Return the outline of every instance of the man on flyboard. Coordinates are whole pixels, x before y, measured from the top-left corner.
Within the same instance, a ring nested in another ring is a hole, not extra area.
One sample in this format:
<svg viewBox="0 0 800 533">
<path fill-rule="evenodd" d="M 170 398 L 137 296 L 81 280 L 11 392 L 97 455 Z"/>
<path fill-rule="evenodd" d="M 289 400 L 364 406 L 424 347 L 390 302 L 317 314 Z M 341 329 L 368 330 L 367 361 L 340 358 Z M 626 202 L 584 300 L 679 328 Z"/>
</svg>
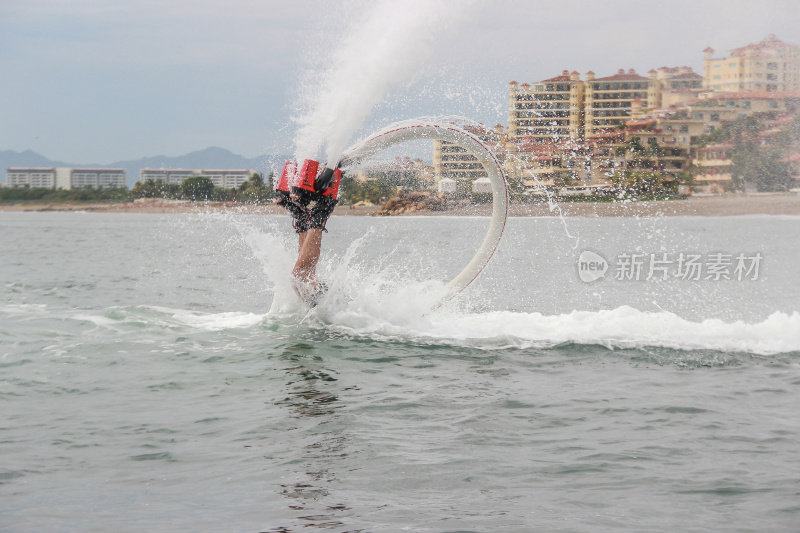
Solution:
<svg viewBox="0 0 800 533">
<path fill-rule="evenodd" d="M 293 218 L 293 227 L 299 235 L 299 248 L 297 260 L 292 271 L 294 287 L 299 297 L 313 307 L 327 290 L 327 286 L 316 278 L 316 267 L 320 255 L 322 234 L 326 223 L 338 201 L 338 190 L 343 172 L 338 168 L 331 169 L 314 160 L 306 159 L 301 164 L 299 169 L 294 162 L 286 162 L 276 188 L 276 204 L 283 206 Z"/>
</svg>

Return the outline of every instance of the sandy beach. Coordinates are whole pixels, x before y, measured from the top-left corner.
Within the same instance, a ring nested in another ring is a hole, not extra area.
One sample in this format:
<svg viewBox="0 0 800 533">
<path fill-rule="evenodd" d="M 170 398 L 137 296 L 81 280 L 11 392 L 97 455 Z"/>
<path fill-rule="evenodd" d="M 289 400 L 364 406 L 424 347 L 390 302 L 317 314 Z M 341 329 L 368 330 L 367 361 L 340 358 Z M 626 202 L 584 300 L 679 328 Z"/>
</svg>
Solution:
<svg viewBox="0 0 800 533">
<path fill-rule="evenodd" d="M 700 216 L 765 215 L 800 215 L 800 194 L 778 193 L 774 194 L 738 194 L 711 196 L 695 196 L 679 200 L 606 202 L 586 202 L 564 201 L 551 207 L 546 203 L 510 203 L 509 216 L 558 216 L 560 212 L 567 216 L 594 217 L 657 216 Z M 194 203 L 158 201 L 116 204 L 110 203 L 64 203 L 32 204 L 28 203 L 0 204 L 0 211 L 33 212 L 74 211 L 117 213 L 185 213 L 227 211 L 255 214 L 280 214 L 284 212 L 282 208 L 270 204 L 260 205 L 224 203 L 220 202 Z M 455 207 L 444 211 L 417 211 L 402 215 L 452 216 L 456 215 L 489 216 L 491 212 L 491 204 Z M 339 216 L 372 216 L 379 210 L 379 206 L 337 206 L 334 215 Z"/>
</svg>

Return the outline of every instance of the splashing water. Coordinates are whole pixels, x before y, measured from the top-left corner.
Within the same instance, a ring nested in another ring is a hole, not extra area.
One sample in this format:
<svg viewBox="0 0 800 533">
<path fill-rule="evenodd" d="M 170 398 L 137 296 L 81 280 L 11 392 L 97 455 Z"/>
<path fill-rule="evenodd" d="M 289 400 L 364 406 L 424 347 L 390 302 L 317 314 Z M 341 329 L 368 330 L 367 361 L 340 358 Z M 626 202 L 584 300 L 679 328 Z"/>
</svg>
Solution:
<svg viewBox="0 0 800 533">
<path fill-rule="evenodd" d="M 559 218 L 565 235 L 572 241 L 572 249 L 576 251 L 580 243 L 580 235 L 573 235 L 570 231 L 566 218 L 552 191 L 546 186 L 539 175 L 524 169 L 524 173 L 529 177 L 533 178 L 536 182 L 536 189 L 545 193 L 549 211 L 556 214 Z M 520 157 L 510 152 L 507 157 L 512 159 L 517 166 L 524 167 L 524 162 Z"/>
<path fill-rule="evenodd" d="M 401 260 L 395 261 L 394 251 L 372 263 L 363 260 L 376 240 L 386 238 L 372 227 L 351 242 L 341 255 L 329 251 L 319 264 L 320 277 L 330 284 L 330 291 L 316 308 L 310 309 L 298 301 L 287 276 L 295 254 L 294 234 L 281 233 L 277 227 L 258 228 L 245 221 L 232 218 L 231 223 L 260 264 L 266 281 L 274 295 L 271 307 L 261 318 L 267 322 L 301 327 L 330 334 L 375 340 L 476 347 L 488 350 L 512 348 L 551 348 L 567 344 L 604 346 L 609 349 L 643 349 L 657 347 L 685 351 L 706 350 L 767 355 L 800 350 L 800 313 L 775 312 L 761 321 L 726 321 L 715 319 L 689 320 L 669 311 L 648 312 L 625 306 L 599 311 L 574 311 L 550 315 L 534 312 L 479 310 L 466 298 L 432 312 L 447 290 L 445 282 L 416 271 Z M 153 308 L 160 317 L 169 310 L 170 321 L 194 328 L 206 329 L 247 328 L 258 322 L 259 316 L 245 313 L 200 314 L 192 312 Z"/>
<path fill-rule="evenodd" d="M 295 138 L 295 157 L 298 161 L 308 158 L 317 158 L 320 152 L 324 153 L 325 160 L 331 162 L 338 161 L 340 155 L 375 106 L 396 86 L 409 83 L 418 74 L 433 51 L 435 42 L 447 31 L 453 29 L 457 20 L 468 11 L 469 4 L 459 3 L 457 10 L 447 3 L 414 0 L 405 2 L 376 2 L 353 22 L 351 26 L 337 33 L 341 36 L 340 45 L 333 49 L 322 72 L 310 73 L 300 96 L 300 115 L 294 118 L 299 126 Z"/>
<path fill-rule="evenodd" d="M 374 229 L 369 229 L 365 234 L 351 242 L 341 256 L 332 252 L 325 255 L 318 265 L 318 274 L 329 286 L 329 291 L 312 314 L 317 325 L 334 322 L 339 318 L 346 318 L 349 323 L 357 323 L 367 328 L 371 322 L 402 323 L 419 320 L 436 305 L 447 292 L 447 285 L 441 280 L 415 280 L 410 269 L 401 262 L 396 264 L 391 262 L 391 255 L 370 268 L 358 261 L 359 251 L 376 237 Z M 297 298 L 287 272 L 291 271 L 297 251 L 293 233 L 288 239 L 273 228 L 266 232 L 241 221 L 232 221 L 234 227 L 261 265 L 265 280 L 273 292 L 273 300 L 267 317 L 281 321 L 297 322 L 297 317 L 309 313 L 309 309 Z"/>
</svg>

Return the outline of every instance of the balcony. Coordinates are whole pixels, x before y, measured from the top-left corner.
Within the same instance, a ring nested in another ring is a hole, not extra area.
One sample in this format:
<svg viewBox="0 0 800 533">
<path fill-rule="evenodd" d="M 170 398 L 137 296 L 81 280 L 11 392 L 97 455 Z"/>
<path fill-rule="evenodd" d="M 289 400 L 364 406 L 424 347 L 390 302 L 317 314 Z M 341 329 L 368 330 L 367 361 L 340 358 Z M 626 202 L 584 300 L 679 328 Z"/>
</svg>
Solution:
<svg viewBox="0 0 800 533">
<path fill-rule="evenodd" d="M 694 178 L 696 182 L 728 182 L 732 181 L 732 175 L 728 173 L 721 173 L 717 174 L 695 174 Z"/>
<path fill-rule="evenodd" d="M 733 165 L 732 160 L 728 159 L 715 159 L 705 160 L 693 159 L 692 164 L 699 167 L 728 167 Z"/>
</svg>

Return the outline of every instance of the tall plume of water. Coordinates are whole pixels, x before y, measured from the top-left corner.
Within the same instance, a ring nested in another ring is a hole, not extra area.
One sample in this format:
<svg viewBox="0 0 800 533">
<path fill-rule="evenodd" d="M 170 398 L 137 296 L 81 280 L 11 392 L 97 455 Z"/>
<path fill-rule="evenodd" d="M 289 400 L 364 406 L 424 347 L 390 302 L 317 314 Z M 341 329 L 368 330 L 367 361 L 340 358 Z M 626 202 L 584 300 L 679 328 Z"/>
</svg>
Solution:
<svg viewBox="0 0 800 533">
<path fill-rule="evenodd" d="M 295 138 L 295 157 L 298 161 L 308 158 L 316 158 L 321 154 L 332 164 L 337 161 L 357 130 L 361 127 L 374 107 L 384 99 L 392 88 L 413 81 L 432 54 L 436 43 L 457 24 L 457 19 L 464 16 L 471 3 L 460 2 L 455 6 L 448 2 L 431 2 L 427 0 L 412 0 L 401 2 L 384 0 L 370 4 L 347 28 L 332 27 L 331 31 L 336 34 L 339 43 L 331 50 L 324 69 L 308 80 L 300 96 L 299 116 L 294 117 L 299 126 Z"/>
</svg>

